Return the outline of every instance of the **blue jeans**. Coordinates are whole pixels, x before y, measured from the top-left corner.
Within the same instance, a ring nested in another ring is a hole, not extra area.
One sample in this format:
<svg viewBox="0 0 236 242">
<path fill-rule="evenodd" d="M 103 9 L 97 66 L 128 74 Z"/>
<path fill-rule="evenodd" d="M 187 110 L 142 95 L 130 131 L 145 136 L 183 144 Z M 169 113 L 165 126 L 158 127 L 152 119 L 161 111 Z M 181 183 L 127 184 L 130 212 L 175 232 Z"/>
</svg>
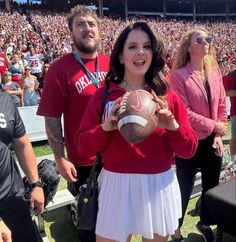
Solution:
<svg viewBox="0 0 236 242">
<path fill-rule="evenodd" d="M 28 90 L 24 90 L 24 106 L 36 106 L 38 103 L 38 97 L 37 93 L 33 90 L 33 91 Z"/>
</svg>

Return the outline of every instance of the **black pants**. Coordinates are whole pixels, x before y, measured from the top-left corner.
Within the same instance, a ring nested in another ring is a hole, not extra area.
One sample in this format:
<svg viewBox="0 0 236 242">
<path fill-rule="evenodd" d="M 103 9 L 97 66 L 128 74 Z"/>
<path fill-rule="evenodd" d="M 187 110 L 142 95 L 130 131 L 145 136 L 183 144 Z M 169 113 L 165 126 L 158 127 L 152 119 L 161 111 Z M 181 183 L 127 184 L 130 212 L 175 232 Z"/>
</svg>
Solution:
<svg viewBox="0 0 236 242">
<path fill-rule="evenodd" d="M 176 160 L 177 176 L 180 188 L 182 199 L 182 217 L 179 221 L 179 227 L 182 227 L 184 217 L 188 204 L 193 188 L 196 174 L 199 170 L 201 171 L 202 187 L 202 194 L 219 184 L 219 180 L 222 161 L 222 157 L 216 156 L 215 151 L 212 147 L 214 135 L 211 135 L 205 139 L 200 141 L 196 152 L 194 156 L 190 159 L 185 159 L 177 157 Z M 210 217 L 204 203 L 201 203 L 200 212 L 200 218 L 203 224 L 207 225 L 211 224 Z"/>
<path fill-rule="evenodd" d="M 19 197 L 13 197 L 4 207 L 3 209 L 0 209 L 0 215 L 3 219 L 3 220 L 12 232 L 12 241 L 15 242 L 37 242 L 37 237 L 34 228 L 30 212 L 27 204 L 23 198 Z"/>
<path fill-rule="evenodd" d="M 74 183 L 68 183 L 68 189 L 75 197 L 79 192 L 79 188 L 88 178 L 90 174 L 92 167 L 93 166 L 87 166 L 83 167 L 76 167 L 77 173 L 78 181 Z M 79 242 L 95 242 L 96 240 L 95 230 L 79 230 Z"/>
</svg>

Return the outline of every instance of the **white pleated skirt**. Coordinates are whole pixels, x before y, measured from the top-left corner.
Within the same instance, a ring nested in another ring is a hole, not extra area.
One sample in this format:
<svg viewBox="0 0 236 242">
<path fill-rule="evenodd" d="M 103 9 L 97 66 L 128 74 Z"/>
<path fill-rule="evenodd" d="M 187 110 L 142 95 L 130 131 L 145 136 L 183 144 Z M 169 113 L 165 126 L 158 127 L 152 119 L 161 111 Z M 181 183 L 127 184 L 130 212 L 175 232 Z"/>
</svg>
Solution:
<svg viewBox="0 0 236 242">
<path fill-rule="evenodd" d="M 162 236 L 172 235 L 178 226 L 178 220 L 181 216 L 182 212 L 181 205 L 181 197 L 178 182 L 174 171 L 171 169 L 165 172 L 158 174 L 128 174 L 111 172 L 103 169 L 99 176 L 98 182 L 100 191 L 98 201 L 99 207 L 96 228 L 96 234 L 105 238 L 121 242 L 125 242 L 130 234 L 140 234 L 147 239 L 154 239 L 154 234 L 158 234 Z"/>
</svg>

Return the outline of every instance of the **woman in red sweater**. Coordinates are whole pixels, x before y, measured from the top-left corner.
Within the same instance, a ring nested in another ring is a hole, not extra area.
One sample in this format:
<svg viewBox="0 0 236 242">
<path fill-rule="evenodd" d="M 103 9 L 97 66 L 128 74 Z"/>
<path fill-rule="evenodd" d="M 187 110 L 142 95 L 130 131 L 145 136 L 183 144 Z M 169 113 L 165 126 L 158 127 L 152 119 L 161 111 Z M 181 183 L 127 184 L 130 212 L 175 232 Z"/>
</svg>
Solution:
<svg viewBox="0 0 236 242">
<path fill-rule="evenodd" d="M 178 219 L 181 215 L 181 198 L 177 179 L 171 167 L 175 154 L 182 157 L 189 158 L 194 154 L 197 144 L 197 140 L 188 120 L 186 109 L 178 96 L 168 88 L 168 84 L 161 73 L 165 63 L 163 56 L 164 48 L 163 41 L 157 38 L 146 22 L 137 22 L 124 29 L 118 38 L 111 55 L 110 69 L 106 79 L 106 86 L 109 87 L 107 101 L 103 115 L 103 121 L 100 125 L 101 105 L 105 89 L 101 88 L 93 95 L 85 113 L 79 130 L 75 139 L 80 154 L 85 157 L 90 157 L 100 152 L 102 156 L 104 167 L 99 176 L 99 208 L 96 228 L 97 242 L 130 241 L 131 234 L 141 234 L 144 241 L 155 241 L 162 242 L 167 241 L 168 235 L 173 234 L 178 225 Z M 123 95 L 128 91 L 136 90 L 138 89 L 152 90 L 154 100 L 158 103 L 159 109 L 156 113 L 156 121 L 158 125 L 155 131 L 141 143 L 133 144 L 126 141 L 118 130 L 116 112 L 120 107 Z"/>
</svg>

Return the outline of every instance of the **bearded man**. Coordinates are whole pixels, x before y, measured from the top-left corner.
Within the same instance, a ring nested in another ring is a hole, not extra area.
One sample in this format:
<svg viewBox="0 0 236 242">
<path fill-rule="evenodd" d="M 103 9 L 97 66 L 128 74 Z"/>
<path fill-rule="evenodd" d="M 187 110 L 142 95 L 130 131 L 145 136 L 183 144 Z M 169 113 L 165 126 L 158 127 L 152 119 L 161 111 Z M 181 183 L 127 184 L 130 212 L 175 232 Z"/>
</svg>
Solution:
<svg viewBox="0 0 236 242">
<path fill-rule="evenodd" d="M 102 84 L 108 70 L 109 64 L 109 58 L 97 52 L 100 41 L 99 20 L 95 13 L 84 6 L 78 5 L 71 9 L 68 19 L 68 24 L 74 46 L 74 51 L 64 56 L 53 63 L 50 67 L 46 75 L 44 86 L 37 114 L 45 117 L 45 123 L 48 140 L 52 148 L 59 172 L 68 181 L 69 190 L 75 195 L 79 193 L 79 188 L 88 178 L 93 164 L 94 164 L 96 157 L 91 157 L 88 159 L 81 157 L 74 143 L 74 136 L 80 125 L 81 120 L 86 107 L 92 95 Z M 91 242 L 95 241 L 95 235 L 94 231 L 79 230 L 79 238 L 81 242 Z M 62 125 L 61 118 L 63 114 L 64 124 L 64 139 L 63 138 Z M 67 154 L 66 156 L 64 150 L 64 140 Z"/>
</svg>

